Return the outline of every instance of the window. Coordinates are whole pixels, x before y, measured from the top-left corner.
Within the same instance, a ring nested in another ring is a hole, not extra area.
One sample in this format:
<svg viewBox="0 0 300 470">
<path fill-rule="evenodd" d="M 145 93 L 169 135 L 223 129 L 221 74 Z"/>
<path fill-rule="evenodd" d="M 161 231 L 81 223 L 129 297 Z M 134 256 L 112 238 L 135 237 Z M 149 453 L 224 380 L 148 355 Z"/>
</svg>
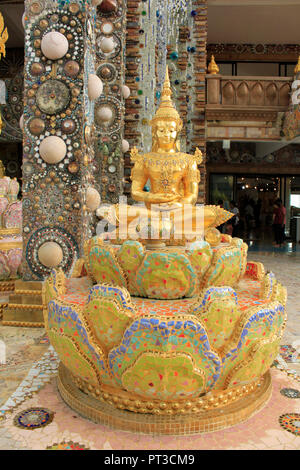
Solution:
<svg viewBox="0 0 300 470">
<path fill-rule="evenodd" d="M 226 75 L 233 76 L 249 76 L 280 77 L 293 77 L 296 63 L 262 62 L 263 61 L 256 62 L 242 62 L 230 61 L 218 62 L 217 60 L 217 64 L 220 70 L 220 74 L 226 76 Z"/>
</svg>

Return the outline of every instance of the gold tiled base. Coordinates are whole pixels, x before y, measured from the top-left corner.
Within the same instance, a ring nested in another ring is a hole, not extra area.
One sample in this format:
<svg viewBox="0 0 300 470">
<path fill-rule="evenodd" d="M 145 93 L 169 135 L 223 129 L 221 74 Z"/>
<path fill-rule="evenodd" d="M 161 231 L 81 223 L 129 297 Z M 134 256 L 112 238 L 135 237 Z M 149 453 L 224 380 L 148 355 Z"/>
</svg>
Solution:
<svg viewBox="0 0 300 470">
<path fill-rule="evenodd" d="M 15 281 L 15 291 L 9 295 L 8 305 L 3 308 L 3 325 L 10 326 L 37 327 L 44 327 L 42 291 L 42 282 L 38 281 L 24 281 L 19 279 Z"/>
<path fill-rule="evenodd" d="M 15 289 L 15 280 L 8 280 L 4 281 L 0 281 L 0 292 L 13 292 Z"/>
<path fill-rule="evenodd" d="M 103 424 L 115 429 L 144 434 L 159 435 L 188 435 L 205 433 L 219 430 L 230 427 L 246 420 L 261 409 L 270 398 L 272 391 L 271 377 L 270 372 L 266 373 L 260 385 L 251 393 L 237 401 L 221 408 L 196 414 L 165 416 L 161 416 L 146 414 L 140 414 L 117 409 L 111 405 L 86 394 L 79 390 L 72 380 L 71 375 L 67 369 L 60 363 L 58 379 L 58 389 L 64 401 L 74 410 L 84 417 L 89 419 L 93 422 Z"/>
</svg>

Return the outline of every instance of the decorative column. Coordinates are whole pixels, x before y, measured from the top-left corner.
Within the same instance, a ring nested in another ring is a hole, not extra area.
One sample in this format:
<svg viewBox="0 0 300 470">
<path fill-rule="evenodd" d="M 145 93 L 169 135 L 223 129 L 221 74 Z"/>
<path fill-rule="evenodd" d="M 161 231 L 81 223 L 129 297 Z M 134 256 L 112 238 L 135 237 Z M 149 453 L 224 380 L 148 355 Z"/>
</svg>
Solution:
<svg viewBox="0 0 300 470">
<path fill-rule="evenodd" d="M 49 274 L 53 267 L 62 268 L 65 273 L 69 275 L 76 261 L 83 253 L 83 242 L 90 234 L 91 211 L 100 205 L 99 193 L 93 188 L 93 131 L 94 109 L 93 100 L 100 95 L 102 85 L 99 79 L 94 80 L 94 22 L 95 10 L 90 1 L 70 0 L 71 2 L 42 0 L 25 0 L 25 55 L 24 78 L 23 155 L 23 269 L 23 278 L 15 289 L 23 293 L 29 289 L 36 295 L 40 290 L 42 282 Z M 18 321 L 38 323 L 42 321 L 40 298 L 32 296 L 36 301 L 25 301 L 21 298 L 13 303 L 13 308 L 9 306 L 4 316 L 5 321 Z M 24 303 L 37 305 L 28 305 L 24 307 Z"/>
<path fill-rule="evenodd" d="M 138 120 L 136 124 L 138 133 L 140 134 L 139 148 L 143 149 L 143 152 L 151 152 L 152 140 L 151 130 L 149 126 L 149 122 L 156 112 L 156 101 L 158 91 L 156 87 L 157 82 L 156 75 L 156 59 L 157 51 L 156 47 L 157 35 L 156 29 L 157 13 L 158 4 L 157 0 L 145 1 L 140 2 L 140 30 L 139 39 L 140 57 L 138 63 L 138 74 L 136 78 L 137 88 L 137 93 L 136 100 L 142 105 L 140 110 L 137 114 Z"/>
<path fill-rule="evenodd" d="M 104 85 L 103 93 L 95 103 L 95 115 L 96 137 L 95 143 L 96 155 L 96 167 L 95 176 L 98 188 L 101 192 L 102 202 L 118 203 L 119 196 L 123 194 L 124 184 L 124 160 L 123 153 L 129 150 L 129 144 L 124 138 L 124 123 L 125 105 L 124 100 L 130 96 L 130 88 L 125 84 L 126 22 L 126 0 L 103 0 L 97 8 L 96 35 L 96 74 L 102 81 Z"/>
<path fill-rule="evenodd" d="M 219 73 L 219 68 L 216 63 L 213 54 L 211 60 L 207 68 L 206 82 L 207 92 L 207 104 L 209 105 L 213 104 L 214 105 L 220 105 L 221 82 L 221 76 Z"/>
<path fill-rule="evenodd" d="M 205 123 L 206 87 L 206 83 L 205 79 L 206 73 L 206 54 L 207 32 L 207 0 L 192 0 L 192 10 L 190 11 L 189 20 L 192 26 L 190 40 L 191 43 L 190 50 L 191 57 L 189 58 L 191 79 L 188 86 L 188 94 L 191 98 L 190 102 L 190 106 L 188 110 L 188 121 L 192 122 L 189 130 L 190 133 L 187 139 L 187 151 L 192 154 L 197 146 L 202 152 L 203 156 L 203 161 L 199 168 L 201 176 L 201 180 L 199 184 L 199 189 L 198 202 L 205 203 L 205 181 L 206 177 L 205 162 L 206 146 Z"/>
<path fill-rule="evenodd" d="M 140 80 L 139 77 L 139 65 L 141 58 L 142 43 L 144 32 L 141 26 L 141 10 L 142 4 L 141 0 L 127 0 L 126 53 L 126 83 L 131 91 L 130 97 L 126 100 L 125 107 L 125 122 L 124 137 L 128 142 L 130 148 L 135 147 L 140 148 L 142 136 L 141 130 L 138 126 L 142 104 L 139 92 L 138 94 Z M 132 165 L 129 152 L 124 152 L 124 170 L 125 184 L 124 191 L 130 203 L 131 200 L 130 192 L 131 186 L 131 182 L 130 177 Z"/>
<path fill-rule="evenodd" d="M 168 65 L 171 84 L 173 94 L 172 98 L 179 113 L 183 121 L 183 127 L 181 133 L 181 151 L 187 151 L 187 140 L 188 124 L 187 119 L 189 98 L 187 94 L 187 81 L 190 79 L 188 67 L 188 43 L 190 35 L 190 26 L 188 22 L 189 14 L 191 7 L 190 2 L 185 0 L 169 0 L 166 2 L 160 0 L 161 5 L 160 9 L 159 28 L 159 38 L 160 50 L 166 44 L 167 52 L 166 61 Z M 161 88 L 164 78 L 164 72 L 163 71 L 158 75 L 159 81 L 159 85 Z"/>
<path fill-rule="evenodd" d="M 202 152 L 203 156 L 203 163 L 199 166 L 201 177 L 199 188 L 198 203 L 205 203 L 205 154 L 206 148 L 205 125 L 206 85 L 205 81 L 206 69 L 207 14 L 207 0 L 169 0 L 161 3 L 161 10 L 162 22 L 166 22 L 167 52 L 167 61 L 169 69 L 174 101 L 178 110 L 182 116 L 184 123 L 181 145 L 182 150 L 193 154 L 197 146 Z"/>
<path fill-rule="evenodd" d="M 207 9 L 207 0 L 128 0 L 127 16 L 126 69 L 127 83 L 131 89 L 131 97 L 126 101 L 125 137 L 129 142 L 131 147 L 136 146 L 145 152 L 150 151 L 151 138 L 148 121 L 154 114 L 160 98 L 160 92 L 165 76 L 166 64 L 168 64 L 171 84 L 173 94 L 172 98 L 184 122 L 184 127 L 181 133 L 181 149 L 189 153 L 194 153 L 196 146 L 200 148 L 205 158 L 205 85 L 206 63 Z M 205 166 L 204 160 L 200 167 L 201 177 L 198 202 L 204 202 L 205 192 Z M 125 177 L 129 178 L 131 166 L 129 156 L 125 154 Z M 128 194 L 131 188 L 129 180 L 124 191 Z"/>
</svg>

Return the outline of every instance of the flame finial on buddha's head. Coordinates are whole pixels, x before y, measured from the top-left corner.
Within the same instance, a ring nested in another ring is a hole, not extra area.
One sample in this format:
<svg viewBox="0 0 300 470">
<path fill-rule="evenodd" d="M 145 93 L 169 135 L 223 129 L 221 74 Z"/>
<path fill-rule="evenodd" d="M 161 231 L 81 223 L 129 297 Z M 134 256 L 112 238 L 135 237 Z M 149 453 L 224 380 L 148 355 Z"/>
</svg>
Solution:
<svg viewBox="0 0 300 470">
<path fill-rule="evenodd" d="M 151 127 L 155 126 L 158 121 L 175 121 L 177 125 L 178 133 L 182 128 L 183 122 L 171 99 L 172 93 L 169 76 L 168 66 L 167 65 L 165 79 L 161 96 L 161 101 L 159 106 L 154 116 L 150 122 Z"/>
</svg>

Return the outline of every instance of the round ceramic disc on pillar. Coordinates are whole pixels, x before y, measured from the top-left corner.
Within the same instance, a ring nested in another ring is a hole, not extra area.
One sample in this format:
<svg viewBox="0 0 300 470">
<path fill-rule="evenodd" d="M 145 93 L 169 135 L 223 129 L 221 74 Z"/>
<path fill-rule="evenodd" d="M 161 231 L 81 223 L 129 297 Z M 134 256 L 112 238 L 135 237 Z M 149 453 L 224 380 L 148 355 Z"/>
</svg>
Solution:
<svg viewBox="0 0 300 470">
<path fill-rule="evenodd" d="M 100 44 L 100 48 L 103 53 L 110 53 L 114 50 L 115 46 L 114 42 L 112 38 L 103 38 Z"/>
<path fill-rule="evenodd" d="M 101 201 L 100 195 L 98 191 L 95 189 L 91 187 L 88 187 L 86 193 L 86 206 L 92 211 L 96 210 L 100 205 Z"/>
<path fill-rule="evenodd" d="M 130 94 L 131 94 L 130 89 L 127 85 L 123 85 L 122 88 L 122 94 L 125 99 L 129 98 Z"/>
<path fill-rule="evenodd" d="M 63 253 L 62 249 L 58 243 L 49 241 L 45 243 L 41 245 L 38 251 L 38 257 L 40 262 L 45 266 L 49 268 L 53 268 L 58 266 L 61 262 L 63 259 Z"/>
<path fill-rule="evenodd" d="M 122 150 L 124 153 L 128 151 L 129 149 L 129 142 L 127 140 L 123 139 L 122 142 Z"/>
<path fill-rule="evenodd" d="M 55 60 L 61 59 L 67 53 L 69 46 L 68 39 L 61 33 L 56 31 L 52 31 L 44 35 L 42 39 L 41 44 L 41 49 L 43 53 L 48 59 Z"/>
<path fill-rule="evenodd" d="M 66 154 L 67 150 L 66 144 L 65 144 L 64 140 L 59 137 L 55 136 L 49 136 L 44 139 L 41 143 L 39 148 L 39 152 L 42 159 L 47 163 L 51 164 L 55 164 L 63 160 Z"/>
<path fill-rule="evenodd" d="M 112 118 L 113 117 L 113 113 L 110 107 L 106 106 L 100 106 L 96 111 L 97 117 L 99 121 L 105 123 L 109 122 Z"/>
<path fill-rule="evenodd" d="M 90 74 L 88 78 L 88 93 L 89 99 L 94 101 L 95 100 L 99 98 L 103 91 L 103 84 L 101 80 L 98 76 L 94 74 Z"/>
</svg>

